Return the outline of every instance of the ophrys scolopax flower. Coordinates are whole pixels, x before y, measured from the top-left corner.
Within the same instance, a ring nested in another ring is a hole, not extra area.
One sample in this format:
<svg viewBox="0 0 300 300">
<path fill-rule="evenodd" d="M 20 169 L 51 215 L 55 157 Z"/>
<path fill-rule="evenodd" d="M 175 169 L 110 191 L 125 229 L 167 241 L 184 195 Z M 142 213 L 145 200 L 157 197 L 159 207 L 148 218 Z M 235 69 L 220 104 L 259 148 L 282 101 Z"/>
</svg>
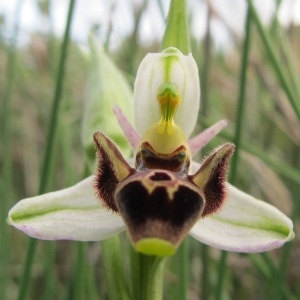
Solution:
<svg viewBox="0 0 300 300">
<path fill-rule="evenodd" d="M 160 53 L 147 55 L 139 67 L 134 90 L 135 126 L 137 130 L 133 128 L 119 108 L 115 108 L 116 115 L 134 151 L 134 156 L 127 161 L 115 145 L 105 134 L 98 132 L 94 134 L 98 158 L 98 172 L 96 178 L 92 176 L 67 189 L 23 200 L 16 204 L 9 213 L 8 222 L 32 237 L 44 239 L 68 239 L 92 241 L 102 240 L 127 228 L 133 245 L 136 250 L 146 254 L 163 256 L 172 255 L 187 233 L 206 244 L 225 250 L 245 252 L 259 252 L 279 247 L 294 236 L 292 221 L 274 207 L 262 201 L 258 200 L 226 183 L 226 177 L 230 158 L 234 150 L 234 144 L 227 143 L 219 147 L 207 156 L 201 164 L 194 162 L 191 157 L 227 124 L 225 120 L 221 121 L 192 140 L 187 140 L 195 126 L 199 107 L 200 91 L 197 66 L 191 55 L 185 56 L 173 47 Z"/>
</svg>

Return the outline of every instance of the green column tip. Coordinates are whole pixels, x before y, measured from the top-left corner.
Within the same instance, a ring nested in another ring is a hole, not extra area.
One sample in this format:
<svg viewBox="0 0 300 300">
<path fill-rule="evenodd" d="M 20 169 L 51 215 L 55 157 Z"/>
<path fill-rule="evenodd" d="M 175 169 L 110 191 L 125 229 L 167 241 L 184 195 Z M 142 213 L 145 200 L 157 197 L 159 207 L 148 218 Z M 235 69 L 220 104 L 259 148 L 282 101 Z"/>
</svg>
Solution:
<svg viewBox="0 0 300 300">
<path fill-rule="evenodd" d="M 134 247 L 135 247 L 136 251 L 142 253 L 146 255 L 158 256 L 162 257 L 167 256 L 171 256 L 175 254 L 176 250 L 176 246 L 174 245 L 170 242 L 162 239 L 156 238 L 145 238 L 140 240 L 136 243 Z"/>
</svg>

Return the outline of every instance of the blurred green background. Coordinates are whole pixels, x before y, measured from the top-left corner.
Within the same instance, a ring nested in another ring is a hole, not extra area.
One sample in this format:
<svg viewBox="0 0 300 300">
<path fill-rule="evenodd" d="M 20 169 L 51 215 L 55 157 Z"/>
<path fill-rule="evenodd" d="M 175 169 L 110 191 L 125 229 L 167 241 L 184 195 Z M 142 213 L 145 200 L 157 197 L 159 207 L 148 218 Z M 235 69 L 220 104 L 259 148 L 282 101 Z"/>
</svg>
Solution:
<svg viewBox="0 0 300 300">
<path fill-rule="evenodd" d="M 247 192 L 274 205 L 294 220 L 296 239 L 280 249 L 268 253 L 252 254 L 223 253 L 218 250 L 200 244 L 189 237 L 176 256 L 169 259 L 165 276 L 164 299 L 256 299 L 300 299 L 300 249 L 299 236 L 300 172 L 300 58 L 300 26 L 292 22 L 283 26 L 278 17 L 281 1 L 274 1 L 274 8 L 263 27 L 253 11 L 249 18 L 247 43 L 242 28 L 232 28 L 214 1 L 199 1 L 200 6 L 190 6 L 192 33 L 192 53 L 198 63 L 201 82 L 201 109 L 196 133 L 223 118 L 229 119 L 229 127 L 204 149 L 203 153 L 226 141 L 234 141 L 238 131 L 239 156 L 235 178 L 235 185 Z M 25 32 L 20 21 L 20 15 L 28 3 L 17 2 L 11 17 L 0 11 L 0 207 L 0 294 L 2 299 L 107 299 L 100 243 L 83 243 L 68 241 L 49 242 L 39 241 L 30 261 L 30 238 L 8 226 L 5 221 L 9 208 L 20 199 L 36 195 L 41 187 L 41 179 L 53 102 L 56 97 L 60 98 L 56 122 L 57 126 L 53 141 L 52 153 L 43 190 L 49 191 L 70 186 L 85 176 L 87 159 L 81 141 L 81 125 L 83 106 L 86 99 L 89 76 L 94 65 L 87 46 L 88 30 L 84 42 L 72 34 L 66 54 L 64 80 L 59 83 L 58 78 L 62 60 L 63 39 L 52 30 L 51 25 L 56 17 L 49 8 L 53 5 L 50 1 L 32 1 L 41 20 L 50 25 L 45 27 L 37 22 L 35 30 Z M 152 12 L 149 2 L 157 8 L 154 20 L 159 19 L 163 27 L 168 1 L 128 1 L 130 16 L 129 22 L 124 16 L 116 14 L 117 1 L 108 1 L 110 9 L 105 19 L 90 23 L 89 31 L 93 32 L 133 87 L 137 67 L 146 53 L 159 51 L 159 35 L 147 40 L 143 39 L 142 18 Z M 131 24 L 127 34 L 114 35 L 114 25 L 117 17 Z M 222 48 L 216 34 L 216 21 L 227 37 Z M 205 26 L 198 29 L 203 32 L 201 38 L 195 34 L 197 27 L 195 21 L 200 15 Z M 28 291 L 20 296 L 19 292 L 25 273 L 28 278 Z M 123 233 L 124 253 L 125 259 L 129 246 Z M 26 261 L 31 265 L 31 272 L 26 272 Z M 232 10 L 232 18 L 243 12 Z M 246 71 L 246 77 L 243 81 L 243 66 Z M 61 82 L 61 94 L 56 90 Z"/>
</svg>

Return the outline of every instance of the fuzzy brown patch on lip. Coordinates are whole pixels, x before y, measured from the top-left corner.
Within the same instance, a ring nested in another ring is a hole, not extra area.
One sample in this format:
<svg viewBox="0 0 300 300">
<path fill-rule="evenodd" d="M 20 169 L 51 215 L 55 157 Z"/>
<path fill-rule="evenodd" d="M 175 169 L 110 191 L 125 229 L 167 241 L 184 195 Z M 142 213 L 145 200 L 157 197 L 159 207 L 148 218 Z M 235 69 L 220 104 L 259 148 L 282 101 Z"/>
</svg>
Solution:
<svg viewBox="0 0 300 300">
<path fill-rule="evenodd" d="M 93 137 L 97 148 L 98 167 L 95 182 L 96 195 L 107 208 L 112 210 L 118 213 L 118 209 L 115 203 L 114 197 L 114 193 L 117 185 L 122 180 L 135 172 L 135 170 L 130 167 L 119 151 L 115 145 L 104 133 L 96 132 Z"/>
<path fill-rule="evenodd" d="M 117 207 L 127 226 L 132 242 L 135 243 L 141 239 L 148 238 L 157 238 L 169 241 L 174 245 L 178 246 L 186 234 L 200 217 L 203 210 L 205 201 L 203 193 L 193 184 L 168 171 L 156 170 L 144 171 L 146 172 L 137 173 L 120 183 L 117 187 L 115 196 Z"/>
<path fill-rule="evenodd" d="M 188 156 L 186 147 L 182 145 L 176 149 L 176 150 L 169 154 L 163 154 L 156 152 L 148 142 L 144 142 L 141 146 L 140 151 L 137 152 L 136 159 L 136 169 L 161 169 L 168 170 L 174 172 L 187 173 L 190 163 L 189 157 Z"/>
<path fill-rule="evenodd" d="M 226 183 L 227 175 L 229 168 L 229 162 L 235 148 L 234 144 L 230 143 L 225 143 L 216 149 L 206 158 L 198 171 L 192 176 L 188 176 L 189 180 L 195 183 L 204 193 L 206 201 L 202 217 L 209 215 L 218 211 L 224 202 L 226 198 Z"/>
</svg>

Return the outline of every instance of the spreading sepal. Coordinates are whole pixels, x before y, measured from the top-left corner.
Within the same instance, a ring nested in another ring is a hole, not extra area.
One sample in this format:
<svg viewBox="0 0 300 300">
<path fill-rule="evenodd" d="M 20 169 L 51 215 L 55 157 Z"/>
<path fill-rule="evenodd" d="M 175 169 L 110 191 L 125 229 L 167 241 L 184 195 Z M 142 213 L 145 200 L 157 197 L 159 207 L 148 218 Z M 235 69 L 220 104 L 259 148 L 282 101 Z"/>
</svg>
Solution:
<svg viewBox="0 0 300 300">
<path fill-rule="evenodd" d="M 8 223 L 28 235 L 35 238 L 47 240 L 67 240 L 90 241 L 99 241 L 110 237 L 125 229 L 124 223 L 118 215 L 109 211 L 97 200 L 93 186 L 94 176 L 91 176 L 71 187 L 53 192 L 48 193 L 19 201 L 9 212 L 7 220 Z"/>
<path fill-rule="evenodd" d="M 293 222 L 275 207 L 267 203 L 254 198 L 250 195 L 245 193 L 231 185 L 227 183 L 227 198 L 221 210 L 217 213 L 200 219 L 195 225 L 190 232 L 192 236 L 203 243 L 216 248 L 229 251 L 240 252 L 253 253 L 272 250 L 280 247 L 285 243 L 293 239 L 295 235 L 293 229 Z"/>
</svg>

